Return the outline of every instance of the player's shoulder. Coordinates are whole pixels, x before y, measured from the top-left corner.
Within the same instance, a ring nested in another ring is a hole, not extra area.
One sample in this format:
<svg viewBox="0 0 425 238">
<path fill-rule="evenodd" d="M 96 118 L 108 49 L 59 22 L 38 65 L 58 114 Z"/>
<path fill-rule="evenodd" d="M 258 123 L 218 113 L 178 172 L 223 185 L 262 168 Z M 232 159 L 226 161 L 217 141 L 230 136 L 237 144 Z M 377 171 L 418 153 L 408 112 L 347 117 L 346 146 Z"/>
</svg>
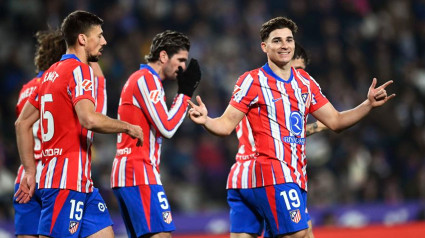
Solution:
<svg viewBox="0 0 425 238">
<path fill-rule="evenodd" d="M 240 74 L 239 79 L 241 79 L 252 78 L 253 80 L 258 79 L 258 74 L 259 76 L 260 70 L 262 68 L 258 68 L 244 72 L 241 76 Z"/>
<path fill-rule="evenodd" d="M 311 80 L 312 78 L 309 74 L 309 73 L 305 71 L 306 70 L 299 68 L 301 69 L 296 69 L 296 72 L 300 74 L 300 75 L 306 79 Z"/>
<path fill-rule="evenodd" d="M 51 69 L 53 68 L 57 70 L 64 71 L 73 71 L 78 68 L 85 71 L 86 70 L 90 69 L 90 66 L 87 64 L 75 59 L 65 59 L 67 60 L 60 61 L 54 64 L 51 68 Z"/>
<path fill-rule="evenodd" d="M 41 82 L 41 77 L 35 77 L 33 78 L 21 87 L 23 88 L 21 89 L 24 89 L 32 87 L 37 87 Z"/>
</svg>

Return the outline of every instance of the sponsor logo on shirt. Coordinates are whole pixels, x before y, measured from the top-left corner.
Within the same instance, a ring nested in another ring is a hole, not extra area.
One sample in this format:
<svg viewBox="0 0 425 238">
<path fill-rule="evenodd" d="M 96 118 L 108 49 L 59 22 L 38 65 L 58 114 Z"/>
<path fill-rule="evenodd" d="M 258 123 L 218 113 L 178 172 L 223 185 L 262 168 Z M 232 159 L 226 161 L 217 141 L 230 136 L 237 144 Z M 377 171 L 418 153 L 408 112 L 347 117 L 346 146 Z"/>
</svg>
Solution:
<svg viewBox="0 0 425 238">
<path fill-rule="evenodd" d="M 275 103 L 283 98 L 282 97 L 278 98 L 272 99 L 272 102 Z"/>
<path fill-rule="evenodd" d="M 50 149 L 46 149 L 42 151 L 42 155 L 45 156 L 55 156 L 62 155 L 62 148 L 54 148 Z"/>
<path fill-rule="evenodd" d="M 86 79 L 85 78 L 81 84 L 81 86 L 82 86 L 84 90 L 89 91 L 93 89 L 93 82 L 90 80 Z"/>
<path fill-rule="evenodd" d="M 69 228 L 69 229 L 70 234 L 73 234 L 77 231 L 79 226 L 79 222 L 74 221 L 70 221 Z"/>
<path fill-rule="evenodd" d="M 102 212 L 104 212 L 106 208 L 106 205 L 100 202 L 98 204 L 98 209 Z"/>
<path fill-rule="evenodd" d="M 290 115 L 290 128 L 291 132 L 297 136 L 301 135 L 303 128 L 303 117 L 300 112 L 296 111 L 292 111 Z"/>
<path fill-rule="evenodd" d="M 159 103 L 159 101 L 163 95 L 163 94 L 162 90 L 154 90 L 150 92 L 149 98 L 155 105 L 158 101 Z"/>
<path fill-rule="evenodd" d="M 116 155 L 118 156 L 126 154 L 131 154 L 131 148 L 129 147 L 125 147 L 127 148 L 117 149 Z"/>
<path fill-rule="evenodd" d="M 293 143 L 297 144 L 304 145 L 306 140 L 305 138 L 301 138 L 293 136 L 285 136 L 287 137 L 283 137 L 283 142 L 288 143 Z"/>
</svg>

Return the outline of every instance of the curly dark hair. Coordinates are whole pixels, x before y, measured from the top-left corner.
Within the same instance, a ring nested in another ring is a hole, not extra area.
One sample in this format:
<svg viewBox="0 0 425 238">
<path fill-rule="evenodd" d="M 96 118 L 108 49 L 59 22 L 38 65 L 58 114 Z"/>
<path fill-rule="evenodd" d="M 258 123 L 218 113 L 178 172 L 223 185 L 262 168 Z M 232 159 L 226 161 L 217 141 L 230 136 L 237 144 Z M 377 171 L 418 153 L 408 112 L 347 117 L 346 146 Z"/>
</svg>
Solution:
<svg viewBox="0 0 425 238">
<path fill-rule="evenodd" d="M 92 26 L 97 26 L 103 24 L 103 20 L 96 15 L 92 13 L 80 10 L 78 10 L 69 14 L 63 21 L 61 25 L 61 30 L 64 36 L 64 38 L 68 47 L 74 45 L 76 41 L 79 34 L 85 34 L 89 31 Z"/>
<path fill-rule="evenodd" d="M 145 59 L 148 63 L 157 61 L 159 58 L 159 53 L 164 49 L 170 58 L 180 50 L 185 50 L 190 51 L 190 42 L 188 37 L 182 33 L 175 31 L 167 30 L 163 32 L 156 35 L 153 39 L 149 55 L 145 55 Z"/>
<path fill-rule="evenodd" d="M 61 56 L 66 53 L 66 44 L 62 34 L 59 30 L 49 30 L 45 31 L 38 31 L 35 35 L 37 42 L 37 48 L 35 54 L 34 61 L 36 68 L 36 72 L 44 71 L 48 69 L 52 64 L 60 60 Z"/>
<path fill-rule="evenodd" d="M 266 41 L 272 31 L 279 29 L 287 28 L 291 30 L 293 34 L 297 32 L 298 28 L 295 22 L 285 17 L 277 17 L 268 21 L 263 24 L 260 31 L 260 35 L 262 42 Z"/>
</svg>

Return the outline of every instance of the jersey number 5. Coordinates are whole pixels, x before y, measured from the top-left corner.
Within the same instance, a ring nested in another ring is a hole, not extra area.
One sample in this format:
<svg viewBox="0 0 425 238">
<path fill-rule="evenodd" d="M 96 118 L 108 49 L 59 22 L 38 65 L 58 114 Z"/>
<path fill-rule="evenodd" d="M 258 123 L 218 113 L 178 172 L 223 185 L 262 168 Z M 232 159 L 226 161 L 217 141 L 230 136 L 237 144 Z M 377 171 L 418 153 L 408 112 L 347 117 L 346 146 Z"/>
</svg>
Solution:
<svg viewBox="0 0 425 238">
<path fill-rule="evenodd" d="M 47 141 L 51 140 L 54 134 L 54 120 L 53 116 L 51 112 L 45 110 L 45 104 L 48 102 L 53 102 L 52 94 L 46 94 L 42 96 L 41 97 L 41 119 L 42 119 L 40 123 L 41 127 L 42 138 L 43 142 L 47 142 Z M 44 128 L 43 124 L 44 120 L 47 120 L 47 128 Z"/>
</svg>

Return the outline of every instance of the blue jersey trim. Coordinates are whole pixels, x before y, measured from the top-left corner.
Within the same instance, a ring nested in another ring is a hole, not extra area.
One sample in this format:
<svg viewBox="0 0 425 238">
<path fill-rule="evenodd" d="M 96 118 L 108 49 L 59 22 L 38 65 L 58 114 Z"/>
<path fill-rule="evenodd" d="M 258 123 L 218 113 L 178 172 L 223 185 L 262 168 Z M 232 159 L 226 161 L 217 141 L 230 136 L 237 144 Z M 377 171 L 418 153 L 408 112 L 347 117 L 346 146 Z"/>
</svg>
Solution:
<svg viewBox="0 0 425 238">
<path fill-rule="evenodd" d="M 81 62 L 79 58 L 74 54 L 66 54 L 62 55 L 62 56 L 60 60 L 61 61 L 69 59 L 73 58 L 71 59 L 75 59 L 80 62 Z"/>
<path fill-rule="evenodd" d="M 147 68 L 149 71 L 155 75 L 162 81 L 162 80 L 157 72 L 150 66 L 146 64 L 141 64 L 140 66 L 140 70 Z"/>
<path fill-rule="evenodd" d="M 276 80 L 281 81 L 285 83 L 288 83 L 292 81 L 293 77 L 293 74 L 292 69 L 291 67 L 291 72 L 290 76 L 288 80 L 283 79 L 274 73 L 268 64 L 267 62 L 263 67 L 262 67 L 265 72 L 276 79 Z"/>
<path fill-rule="evenodd" d="M 39 78 L 43 75 L 44 71 L 39 71 L 39 72 L 36 77 Z"/>
</svg>

